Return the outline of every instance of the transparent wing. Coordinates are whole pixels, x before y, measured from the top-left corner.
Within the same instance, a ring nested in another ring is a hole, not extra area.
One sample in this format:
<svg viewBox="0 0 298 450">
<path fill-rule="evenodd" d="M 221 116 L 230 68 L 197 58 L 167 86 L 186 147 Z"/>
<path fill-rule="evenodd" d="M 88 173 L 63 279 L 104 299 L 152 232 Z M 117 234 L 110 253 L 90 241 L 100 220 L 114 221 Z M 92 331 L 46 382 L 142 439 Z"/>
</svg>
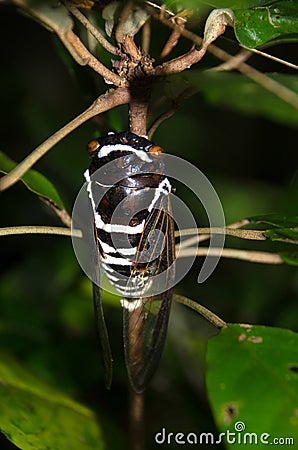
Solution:
<svg viewBox="0 0 298 450">
<path fill-rule="evenodd" d="M 108 335 L 107 329 L 103 312 L 102 304 L 101 299 L 101 288 L 94 283 L 93 284 L 93 295 L 95 315 L 100 339 L 102 365 L 104 370 L 104 379 L 106 388 L 110 389 L 112 381 L 112 355 Z"/>
<path fill-rule="evenodd" d="M 130 284 L 145 284 L 140 289 L 140 298 L 127 298 L 123 300 L 124 328 L 124 342 L 126 363 L 131 384 L 136 392 L 142 392 L 153 374 L 159 362 L 164 346 L 166 336 L 172 297 L 171 281 L 175 275 L 174 262 L 175 257 L 174 226 L 173 219 L 166 211 L 170 212 L 168 195 L 161 200 L 159 209 L 153 209 L 147 221 L 138 246 L 138 254 L 142 254 L 143 249 L 150 249 L 153 253 L 156 248 L 163 248 L 156 259 L 147 263 L 135 261 Z M 170 267 L 171 269 L 167 271 L 165 280 L 160 288 L 161 293 L 153 296 L 146 296 L 146 283 L 157 283 L 154 277 Z M 150 233 L 153 230 L 161 231 L 155 241 L 150 240 Z M 161 205 L 166 201 L 168 205 Z"/>
<path fill-rule="evenodd" d="M 101 249 L 98 248 L 98 242 L 96 228 L 94 225 L 95 233 L 96 247 L 96 251 L 97 250 L 95 259 L 93 279 L 97 281 L 97 283 L 92 282 L 93 288 L 93 298 L 95 315 L 100 341 L 100 351 L 102 363 L 104 371 L 104 375 L 105 385 L 107 389 L 110 389 L 112 381 L 112 364 L 113 360 L 109 340 L 108 333 L 104 316 L 103 308 L 102 303 L 102 298 L 101 294 L 102 292 L 99 281 L 99 277 L 101 276 L 100 263 L 100 255 Z"/>
</svg>

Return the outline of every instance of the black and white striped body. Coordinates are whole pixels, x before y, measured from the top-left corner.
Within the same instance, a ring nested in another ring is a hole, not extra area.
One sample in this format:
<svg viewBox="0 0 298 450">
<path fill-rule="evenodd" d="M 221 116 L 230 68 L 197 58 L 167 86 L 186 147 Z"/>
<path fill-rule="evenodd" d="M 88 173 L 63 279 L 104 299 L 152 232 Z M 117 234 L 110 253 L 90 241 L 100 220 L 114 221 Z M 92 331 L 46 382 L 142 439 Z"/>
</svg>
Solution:
<svg viewBox="0 0 298 450">
<path fill-rule="evenodd" d="M 171 186 L 169 181 L 164 175 L 155 173 L 158 168 L 159 172 L 164 168 L 161 160 L 154 161 L 154 153 L 160 152 L 160 147 L 155 146 L 151 141 L 128 132 L 110 135 L 97 141 L 99 145 L 94 154 L 90 168 L 85 174 L 88 183 L 87 187 L 93 208 L 98 244 L 102 258 L 101 263 L 104 270 L 111 283 L 119 293 L 126 297 L 136 297 L 141 287 L 140 284 L 146 284 L 146 276 L 145 272 L 136 284 L 135 289 L 127 286 L 127 280 L 131 277 L 141 236 L 150 215 L 163 196 L 167 196 L 171 191 Z M 115 165 L 109 168 L 106 180 L 91 181 L 91 177 L 98 169 L 113 161 L 117 161 Z M 112 176 L 111 171 L 119 172 L 119 165 L 127 165 L 127 177 L 119 181 L 109 188 L 109 180 Z M 129 165 L 131 154 L 133 158 L 133 164 L 138 163 L 142 174 L 134 175 L 134 168 Z M 150 269 L 146 263 L 146 270 L 153 275 L 153 262 Z M 102 197 L 97 205 L 94 197 Z M 101 186 L 97 183 L 102 183 L 103 189 L 101 193 Z M 120 203 L 116 215 L 115 210 Z"/>
<path fill-rule="evenodd" d="M 164 174 L 164 164 L 161 148 L 150 141 L 129 132 L 123 132 L 106 136 L 90 142 L 88 149 L 92 157 L 90 168 L 85 172 L 88 193 L 94 216 L 94 228 L 96 243 L 100 257 L 100 264 L 111 283 L 122 296 L 121 303 L 124 315 L 124 343 L 126 362 L 130 381 L 136 392 L 142 392 L 154 372 L 160 358 L 165 340 L 172 297 L 172 282 L 175 275 L 174 222 L 171 216 L 170 203 L 171 184 Z M 94 291 L 95 306 L 101 339 L 106 386 L 110 387 L 112 376 L 112 360 L 110 346 L 101 303 L 101 290 L 95 286 Z M 159 280 L 161 287 L 154 291 Z"/>
</svg>

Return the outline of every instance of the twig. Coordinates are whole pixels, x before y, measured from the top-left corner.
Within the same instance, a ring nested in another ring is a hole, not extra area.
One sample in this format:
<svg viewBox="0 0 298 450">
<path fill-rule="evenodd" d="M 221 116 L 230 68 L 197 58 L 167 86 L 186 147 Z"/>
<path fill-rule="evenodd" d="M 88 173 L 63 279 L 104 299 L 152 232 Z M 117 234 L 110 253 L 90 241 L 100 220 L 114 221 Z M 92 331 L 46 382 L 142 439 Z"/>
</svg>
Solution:
<svg viewBox="0 0 298 450">
<path fill-rule="evenodd" d="M 177 258 L 193 256 L 220 256 L 225 258 L 238 259 L 242 260 L 256 263 L 275 264 L 282 264 L 283 262 L 282 258 L 278 254 L 266 252 L 243 250 L 232 249 L 210 248 L 205 248 L 193 249 L 188 247 L 179 251 L 178 250 Z"/>
<path fill-rule="evenodd" d="M 244 63 L 241 63 L 235 68 L 244 75 L 256 82 L 258 84 L 296 109 L 298 109 L 298 96 L 295 92 L 278 82 L 272 78 L 266 75 L 249 65 Z M 224 65 L 208 70 L 217 71 L 224 70 Z"/>
<path fill-rule="evenodd" d="M 158 9 L 160 11 L 159 13 L 162 19 L 165 15 L 166 14 L 172 19 L 176 18 L 185 20 L 185 14 L 183 14 L 183 12 L 187 12 L 187 10 L 183 10 L 181 15 L 179 15 L 179 13 L 174 14 L 171 10 L 167 9 L 165 5 L 163 3 L 162 6 L 157 5 L 157 4 L 146 0 L 145 3 L 145 4 L 154 9 Z"/>
<path fill-rule="evenodd" d="M 81 13 L 81 12 L 72 2 L 68 0 L 64 0 L 64 2 L 69 11 L 77 18 L 80 22 L 94 37 L 108 52 L 113 54 L 114 55 L 118 55 L 118 52 L 116 47 L 110 43 L 92 23 L 87 19 L 85 15 Z"/>
<path fill-rule="evenodd" d="M 60 209 L 57 205 L 47 198 L 40 196 L 39 195 L 40 200 L 44 202 L 48 207 L 50 207 L 59 218 L 63 224 L 67 226 L 69 229 L 71 226 L 71 218 L 66 209 Z"/>
<path fill-rule="evenodd" d="M 130 422 L 132 445 L 132 450 L 144 450 L 144 393 L 136 393 L 130 386 Z"/>
<path fill-rule="evenodd" d="M 177 246 L 177 251 L 180 247 L 180 249 L 188 248 L 193 246 L 210 239 L 210 234 L 199 234 L 201 235 L 196 235 L 191 238 L 185 240 Z M 179 234 L 175 234 L 175 236 L 179 236 Z"/>
<path fill-rule="evenodd" d="M 206 234 L 210 235 L 211 234 L 225 234 L 231 236 L 238 237 L 243 239 L 256 240 L 264 240 L 268 239 L 264 235 L 264 231 L 260 230 L 241 230 L 233 228 L 228 227 L 224 228 L 209 228 L 193 228 L 181 230 L 175 232 L 175 236 L 183 236 L 197 234 L 197 235 Z"/>
<path fill-rule="evenodd" d="M 159 116 L 153 123 L 150 128 L 148 132 L 148 138 L 151 139 L 152 139 L 153 136 L 158 127 L 166 120 L 172 116 L 177 110 L 179 107 L 177 103 L 176 105 L 175 101 L 170 108 Z"/>
<path fill-rule="evenodd" d="M 73 57 L 75 52 L 77 56 L 76 61 L 81 65 L 87 65 L 100 75 L 111 84 L 113 84 L 116 86 L 124 86 L 128 83 L 118 75 L 114 73 L 105 66 L 95 57 L 94 57 L 84 45 L 76 34 L 71 30 L 63 31 L 65 30 L 57 30 L 57 34 L 66 47 L 70 50 L 71 47 Z"/>
<path fill-rule="evenodd" d="M 179 295 L 174 294 L 173 299 L 178 302 L 196 311 L 197 312 L 218 328 L 226 328 L 227 326 L 226 322 L 222 320 L 222 319 L 212 312 L 198 303 L 186 297 Z"/>
<path fill-rule="evenodd" d="M 125 38 L 124 27 L 130 15 L 133 8 L 134 1 L 132 0 L 125 0 L 119 16 L 118 21 L 117 27 L 115 33 L 115 38 L 118 43 L 124 43 Z"/>
<path fill-rule="evenodd" d="M 143 136 L 147 135 L 147 121 L 149 102 L 151 90 L 151 82 L 152 78 L 150 76 L 144 77 L 144 72 L 148 71 L 148 68 L 152 68 L 152 62 L 151 58 L 143 54 L 137 47 L 132 36 L 124 34 L 123 26 L 129 15 L 133 4 L 133 0 L 128 0 L 125 4 L 121 12 L 117 29 L 116 30 L 116 38 L 118 42 L 120 42 L 125 53 L 130 56 L 129 73 L 127 76 L 130 81 L 129 123 L 130 131 L 138 135 Z"/>
<path fill-rule="evenodd" d="M 181 35 L 181 33 L 184 28 L 186 22 L 186 18 L 177 17 L 176 21 L 173 20 L 176 26 L 173 30 L 160 54 L 160 58 L 162 59 L 166 58 L 177 44 Z"/>
<path fill-rule="evenodd" d="M 156 130 L 160 125 L 161 123 L 171 117 L 177 110 L 180 106 L 182 102 L 192 95 L 192 93 L 195 91 L 191 88 L 187 88 L 187 89 L 174 99 L 172 100 L 171 105 L 168 110 L 163 113 L 158 117 L 157 117 L 151 126 L 148 132 L 148 136 L 150 140 L 151 139 Z"/>
<path fill-rule="evenodd" d="M 145 23 L 142 28 L 142 42 L 141 46 L 142 46 L 143 53 L 148 54 L 150 49 L 151 33 L 151 28 L 150 17 Z"/>
<path fill-rule="evenodd" d="M 205 49 L 197 50 L 196 48 L 192 48 L 190 51 L 176 58 L 155 67 L 154 74 L 156 76 L 168 76 L 168 75 L 181 72 L 189 68 L 194 64 L 200 61 L 204 55 L 206 51 Z"/>
<path fill-rule="evenodd" d="M 186 233 L 184 235 L 198 234 L 192 238 L 185 241 L 183 241 L 183 246 L 188 247 L 193 244 L 199 242 L 197 243 L 202 242 L 209 239 L 211 233 L 205 233 L 206 230 L 213 230 L 209 228 L 195 228 L 191 229 L 188 229 L 182 230 L 182 233 Z M 231 230 L 240 228 L 246 225 L 250 224 L 250 221 L 246 219 L 242 219 L 238 221 L 228 225 L 225 229 L 225 235 L 227 229 Z M 175 236 L 179 237 L 179 235 L 180 231 L 176 231 Z M 221 229 L 219 229 L 220 234 L 222 234 Z M 195 230 L 197 230 L 197 234 L 196 232 Z M 240 237 L 242 236 L 237 236 Z"/>
<path fill-rule="evenodd" d="M 22 176 L 26 172 L 43 156 L 55 145 L 71 132 L 89 119 L 116 106 L 123 104 L 128 103 L 130 99 L 130 94 L 128 89 L 124 88 L 120 88 L 116 89 L 111 89 L 96 99 L 89 108 L 51 136 L 39 146 L 9 173 L 0 179 L 0 191 L 4 191 L 18 181 Z"/>
<path fill-rule="evenodd" d="M 65 209 L 59 210 L 61 209 L 57 208 L 56 207 L 51 205 L 49 201 L 49 206 L 52 207 L 53 210 L 57 216 L 58 216 L 62 223 L 64 223 L 67 227 L 71 227 L 71 218 L 68 213 Z"/>
<path fill-rule="evenodd" d="M 298 66 L 295 64 L 289 62 L 282 59 L 269 54 L 257 49 L 252 49 L 240 44 L 244 49 L 250 52 L 260 55 L 265 58 L 272 60 L 286 66 L 291 68 L 295 70 L 298 70 Z"/>
<path fill-rule="evenodd" d="M 236 237 L 243 239 L 264 241 L 265 240 L 271 240 L 265 234 L 266 230 L 240 230 L 236 228 L 247 224 L 250 222 L 247 220 L 243 220 L 224 228 L 193 228 L 175 231 L 175 237 L 192 235 L 196 235 L 193 238 L 183 241 L 183 249 L 192 245 L 197 242 L 201 242 L 209 238 L 211 234 L 224 234 L 229 236 Z M 275 241 L 283 242 L 297 245 L 298 241 L 294 239 L 284 238 L 276 238 Z"/>
<path fill-rule="evenodd" d="M 55 32 L 64 45 L 78 64 L 83 65 L 88 65 L 107 80 L 117 86 L 124 86 L 124 81 L 117 75 L 111 71 L 96 59 L 82 43 L 77 35 L 72 31 L 73 23 L 69 17 L 70 24 L 66 23 L 59 23 L 59 20 L 51 20 L 51 6 L 45 6 L 46 10 L 46 14 L 43 14 L 42 10 L 38 4 L 35 5 L 30 2 L 26 2 L 23 0 L 14 0 L 14 2 L 31 15 L 41 22 L 48 28 Z"/>
<path fill-rule="evenodd" d="M 45 234 L 65 236 L 83 238 L 82 230 L 72 230 L 69 228 L 64 227 L 46 226 L 16 226 L 14 227 L 10 227 L 0 228 L 0 236 L 18 235 L 23 234 Z"/>
<path fill-rule="evenodd" d="M 228 71 L 237 70 L 242 63 L 243 63 L 252 56 L 250 52 L 246 50 L 242 49 L 235 55 L 231 57 L 223 63 L 215 67 L 206 70 L 209 71 Z"/>
<path fill-rule="evenodd" d="M 286 87 L 264 74 L 255 69 L 246 63 L 242 62 L 241 58 L 236 57 L 237 59 L 233 61 L 233 68 L 238 70 L 242 74 L 253 80 L 264 88 L 283 100 L 287 103 L 292 105 L 296 109 L 298 109 L 298 95 Z M 232 64 L 231 59 L 233 59 L 230 54 L 219 48 L 213 44 L 209 44 L 207 51 L 217 57 L 218 59 L 229 62 L 229 68 Z M 187 29 L 181 31 L 181 35 L 198 45 L 202 45 L 202 38 Z M 162 17 L 158 14 L 152 13 L 153 17 L 172 29 L 175 25 L 171 21 Z M 216 70 L 222 70 L 223 65 Z"/>
<path fill-rule="evenodd" d="M 250 221 L 247 219 L 242 219 L 240 220 L 235 222 L 231 224 L 229 224 L 227 228 L 232 229 L 238 229 L 242 227 L 250 224 Z"/>
</svg>

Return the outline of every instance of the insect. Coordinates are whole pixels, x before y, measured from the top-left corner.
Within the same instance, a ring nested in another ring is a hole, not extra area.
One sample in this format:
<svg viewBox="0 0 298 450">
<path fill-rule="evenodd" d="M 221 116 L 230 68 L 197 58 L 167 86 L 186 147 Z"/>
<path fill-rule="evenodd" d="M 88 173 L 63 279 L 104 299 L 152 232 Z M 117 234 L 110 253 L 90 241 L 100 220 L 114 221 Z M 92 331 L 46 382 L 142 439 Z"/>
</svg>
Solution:
<svg viewBox="0 0 298 450">
<path fill-rule="evenodd" d="M 90 167 L 85 173 L 88 193 L 94 217 L 94 235 L 98 258 L 98 270 L 106 275 L 110 282 L 122 296 L 124 349 L 126 364 L 131 385 L 136 392 L 141 392 L 145 389 L 157 366 L 161 356 L 165 341 L 172 298 L 172 288 L 175 275 L 175 258 L 174 221 L 171 215 L 170 198 L 172 187 L 164 172 L 163 150 L 152 142 L 129 132 L 111 133 L 107 136 L 91 141 L 88 145 L 88 150 L 92 157 Z M 103 311 L 100 287 L 94 282 L 93 287 L 94 303 L 100 337 L 106 387 L 110 389 L 112 378 L 112 356 Z"/>
</svg>

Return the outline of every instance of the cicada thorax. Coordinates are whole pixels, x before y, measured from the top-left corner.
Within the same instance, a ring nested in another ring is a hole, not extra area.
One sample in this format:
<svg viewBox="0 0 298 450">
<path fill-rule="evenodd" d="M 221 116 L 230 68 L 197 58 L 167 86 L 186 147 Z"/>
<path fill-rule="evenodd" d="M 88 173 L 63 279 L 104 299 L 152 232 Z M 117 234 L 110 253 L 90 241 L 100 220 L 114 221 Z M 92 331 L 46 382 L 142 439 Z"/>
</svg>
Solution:
<svg viewBox="0 0 298 450">
<path fill-rule="evenodd" d="M 121 304 L 124 312 L 124 342 L 126 362 L 131 383 L 136 392 L 142 392 L 156 368 L 164 345 L 172 296 L 175 252 L 174 241 L 174 222 L 172 218 L 169 203 L 169 195 L 171 191 L 171 185 L 165 174 L 162 149 L 149 140 L 128 132 L 124 132 L 91 141 L 88 147 L 92 160 L 89 170 L 85 173 L 88 191 L 93 210 L 95 236 L 100 256 L 101 266 L 110 281 L 122 296 Z M 101 331 L 106 383 L 109 387 L 111 380 L 111 356 L 99 293 L 97 292 L 96 308 L 99 325 Z M 161 283 L 161 290 L 150 290 L 155 283 L 156 277 L 165 273 Z"/>
</svg>

